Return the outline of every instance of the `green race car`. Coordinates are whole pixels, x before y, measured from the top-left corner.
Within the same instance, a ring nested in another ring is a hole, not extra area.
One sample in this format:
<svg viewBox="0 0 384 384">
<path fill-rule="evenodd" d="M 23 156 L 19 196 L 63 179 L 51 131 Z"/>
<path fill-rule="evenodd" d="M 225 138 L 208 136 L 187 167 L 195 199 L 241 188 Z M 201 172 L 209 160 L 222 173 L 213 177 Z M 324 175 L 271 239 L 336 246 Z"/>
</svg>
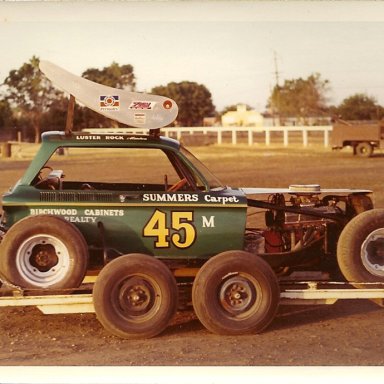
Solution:
<svg viewBox="0 0 384 384">
<path fill-rule="evenodd" d="M 178 109 L 173 100 L 142 94 L 136 95 L 102 86 L 74 76 L 50 63 L 43 62 L 43 71 L 84 103 L 99 112 L 135 126 L 153 129 L 146 135 L 99 131 L 93 132 L 48 132 L 43 134 L 41 147 L 23 176 L 2 199 L 0 266 L 1 280 L 39 294 L 73 291 L 79 288 L 89 275 L 97 276 L 93 291 L 96 314 L 103 325 L 114 334 L 124 337 L 148 337 L 156 335 L 166 327 L 176 310 L 185 287 L 192 287 L 192 303 L 197 316 L 208 329 L 216 333 L 237 334 L 261 331 L 271 322 L 278 307 L 281 281 L 295 278 L 295 274 L 320 272 L 329 278 L 338 278 L 341 272 L 349 282 L 384 281 L 384 260 L 381 252 L 384 236 L 384 215 L 381 210 L 374 210 L 368 190 L 323 190 L 317 185 L 293 185 L 285 189 L 267 188 L 233 188 L 223 185 L 208 169 L 177 141 L 160 135 L 158 128 L 169 123 Z M 110 168 L 100 179 L 93 171 L 92 157 L 119 159 L 119 169 Z M 143 162 L 157 171 L 155 180 L 141 171 Z M 255 220 L 253 212 L 264 211 L 262 223 Z M 89 159 L 86 168 L 79 167 L 78 158 Z M 114 94 L 109 99 L 109 109 L 101 95 Z M 130 107 L 123 110 L 124 103 Z"/>
</svg>

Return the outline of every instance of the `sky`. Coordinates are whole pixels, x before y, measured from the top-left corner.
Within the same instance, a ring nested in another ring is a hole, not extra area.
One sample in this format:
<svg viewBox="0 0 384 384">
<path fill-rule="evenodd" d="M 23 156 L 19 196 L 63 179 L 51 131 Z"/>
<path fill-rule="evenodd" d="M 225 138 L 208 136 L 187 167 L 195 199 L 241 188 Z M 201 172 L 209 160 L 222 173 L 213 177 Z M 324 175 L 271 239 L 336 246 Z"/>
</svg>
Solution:
<svg viewBox="0 0 384 384">
<path fill-rule="evenodd" d="M 230 105 L 244 102 L 262 113 L 272 89 L 277 81 L 282 85 L 286 79 L 306 78 L 316 72 L 331 83 L 327 95 L 330 105 L 338 105 L 343 99 L 357 93 L 363 93 L 375 98 L 378 103 L 384 106 L 384 2 L 358 1 L 154 1 L 56 1 L 34 2 L 28 1 L 0 2 L 0 84 L 12 70 L 17 69 L 34 55 L 54 63 L 78 75 L 90 67 L 102 68 L 114 62 L 133 65 L 138 91 L 150 92 L 153 87 L 173 82 L 192 81 L 205 85 L 211 93 L 214 104 L 219 111 Z"/>
</svg>

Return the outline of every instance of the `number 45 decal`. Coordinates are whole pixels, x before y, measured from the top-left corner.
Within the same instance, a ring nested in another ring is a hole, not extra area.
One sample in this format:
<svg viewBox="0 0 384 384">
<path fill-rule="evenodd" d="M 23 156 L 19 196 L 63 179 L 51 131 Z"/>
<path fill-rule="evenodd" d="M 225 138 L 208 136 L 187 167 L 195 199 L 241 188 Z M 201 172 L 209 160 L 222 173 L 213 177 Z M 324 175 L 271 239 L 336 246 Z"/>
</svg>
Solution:
<svg viewBox="0 0 384 384">
<path fill-rule="evenodd" d="M 170 227 L 168 226 L 166 213 L 159 210 L 156 210 L 148 221 L 143 230 L 143 235 L 146 237 L 155 237 L 156 239 L 154 244 L 156 248 L 169 248 L 171 244 L 178 248 L 183 249 L 190 247 L 196 239 L 196 229 L 193 224 L 193 211 L 175 211 L 171 212 L 171 218 Z M 171 230 L 175 231 L 170 235 Z"/>
</svg>

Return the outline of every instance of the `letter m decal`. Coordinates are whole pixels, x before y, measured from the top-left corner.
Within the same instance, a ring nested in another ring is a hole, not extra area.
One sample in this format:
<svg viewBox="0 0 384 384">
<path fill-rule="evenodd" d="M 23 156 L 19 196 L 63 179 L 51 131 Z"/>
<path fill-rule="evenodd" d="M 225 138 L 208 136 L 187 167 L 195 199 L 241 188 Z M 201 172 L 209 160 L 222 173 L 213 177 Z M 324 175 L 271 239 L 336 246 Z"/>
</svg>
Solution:
<svg viewBox="0 0 384 384">
<path fill-rule="evenodd" d="M 202 227 L 205 228 L 214 228 L 215 226 L 215 216 L 210 216 L 208 219 L 206 216 L 202 216 Z"/>
</svg>

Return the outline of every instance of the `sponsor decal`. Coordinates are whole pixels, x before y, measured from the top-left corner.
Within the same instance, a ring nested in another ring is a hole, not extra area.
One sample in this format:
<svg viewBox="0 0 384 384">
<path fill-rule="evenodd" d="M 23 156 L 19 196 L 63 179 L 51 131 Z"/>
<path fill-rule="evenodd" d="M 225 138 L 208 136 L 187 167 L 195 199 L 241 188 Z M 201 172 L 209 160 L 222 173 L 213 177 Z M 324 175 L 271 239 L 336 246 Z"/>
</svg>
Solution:
<svg viewBox="0 0 384 384">
<path fill-rule="evenodd" d="M 103 111 L 119 111 L 120 109 L 120 103 L 119 96 L 115 95 L 117 96 L 100 96 L 100 102 L 99 100 L 100 110 Z"/>
<path fill-rule="evenodd" d="M 78 140 L 84 141 L 91 140 L 101 140 L 101 136 L 97 135 L 75 135 L 75 139 Z"/>
<path fill-rule="evenodd" d="M 112 141 L 146 141 L 148 137 L 133 136 L 113 135 L 107 135 L 103 136 L 99 135 L 74 135 L 75 139 L 79 141 L 91 141 L 89 140 L 97 141 L 101 140 Z"/>
<path fill-rule="evenodd" d="M 156 103 L 157 102 L 149 101 L 134 101 L 130 104 L 129 109 L 136 110 L 152 110 L 154 107 Z"/>
<path fill-rule="evenodd" d="M 143 202 L 198 202 L 198 194 L 158 194 L 147 193 L 143 194 Z"/>
<path fill-rule="evenodd" d="M 99 217 L 119 217 L 124 216 L 124 210 L 118 209 L 84 209 L 84 215 L 80 214 L 77 209 L 45 208 L 38 208 L 36 209 L 30 209 L 30 214 L 33 215 L 49 214 L 50 215 L 61 216 L 66 220 L 73 223 L 96 223 Z"/>
<path fill-rule="evenodd" d="M 145 124 L 146 122 L 146 117 L 145 113 L 135 113 L 134 116 L 134 121 L 135 123 L 140 125 L 141 124 Z"/>
<path fill-rule="evenodd" d="M 209 203 L 217 203 L 225 205 L 225 204 L 230 203 L 239 203 L 240 201 L 236 196 L 232 196 L 228 197 L 224 196 L 219 196 L 205 195 L 204 198 L 205 201 Z"/>
<path fill-rule="evenodd" d="M 172 104 L 171 100 L 166 100 L 165 102 L 164 100 L 163 106 L 166 110 L 167 108 L 167 110 L 172 108 Z"/>
<path fill-rule="evenodd" d="M 199 202 L 199 194 L 169 194 L 147 193 L 143 193 L 143 202 Z M 224 205 L 229 204 L 236 204 L 241 202 L 236 196 L 214 196 L 209 194 L 204 196 L 204 201 L 207 203 L 212 203 Z"/>
</svg>

